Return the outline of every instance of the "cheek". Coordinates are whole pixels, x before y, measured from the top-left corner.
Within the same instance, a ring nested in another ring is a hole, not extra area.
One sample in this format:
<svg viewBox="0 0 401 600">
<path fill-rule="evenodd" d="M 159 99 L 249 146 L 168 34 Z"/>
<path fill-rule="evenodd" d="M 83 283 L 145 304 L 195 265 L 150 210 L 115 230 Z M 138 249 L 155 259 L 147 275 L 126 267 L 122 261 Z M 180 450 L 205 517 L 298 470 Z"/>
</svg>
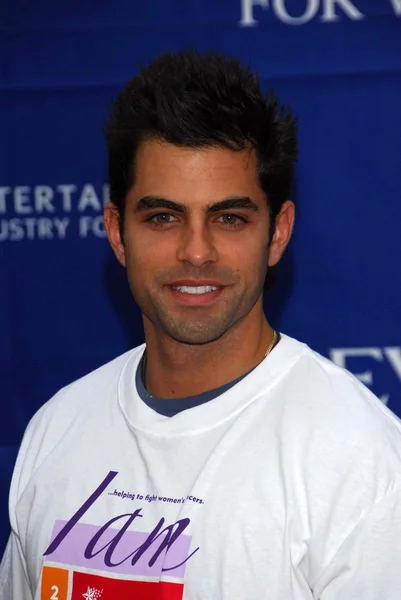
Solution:
<svg viewBox="0 0 401 600">
<path fill-rule="evenodd" d="M 159 240 L 154 240 L 144 239 L 140 235 L 137 236 L 133 233 L 126 241 L 126 247 L 125 251 L 127 270 L 129 274 L 134 279 L 143 281 L 147 279 L 154 278 L 155 274 L 168 264 L 171 263 L 171 250 L 167 244 L 163 243 Z"/>
<path fill-rule="evenodd" d="M 244 279 L 254 278 L 256 273 L 262 272 L 266 269 L 268 257 L 267 240 L 261 240 L 259 236 L 254 235 L 240 241 L 242 242 L 234 245 L 234 243 L 228 244 L 224 251 L 224 255 L 227 261 L 234 269 L 239 271 Z"/>
</svg>

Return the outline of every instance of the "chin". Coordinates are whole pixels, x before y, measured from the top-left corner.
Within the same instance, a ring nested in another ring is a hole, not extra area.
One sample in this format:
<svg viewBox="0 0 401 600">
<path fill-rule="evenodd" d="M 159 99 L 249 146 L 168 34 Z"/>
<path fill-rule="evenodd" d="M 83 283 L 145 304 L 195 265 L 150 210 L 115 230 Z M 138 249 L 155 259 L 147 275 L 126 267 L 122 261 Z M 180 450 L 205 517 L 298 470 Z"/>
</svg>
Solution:
<svg viewBox="0 0 401 600">
<path fill-rule="evenodd" d="M 226 331 L 226 329 L 217 331 L 209 331 L 200 325 L 200 328 L 196 330 L 188 330 L 188 328 L 169 328 L 164 330 L 168 336 L 180 343 L 191 345 L 201 345 L 211 343 L 220 338 Z"/>
</svg>

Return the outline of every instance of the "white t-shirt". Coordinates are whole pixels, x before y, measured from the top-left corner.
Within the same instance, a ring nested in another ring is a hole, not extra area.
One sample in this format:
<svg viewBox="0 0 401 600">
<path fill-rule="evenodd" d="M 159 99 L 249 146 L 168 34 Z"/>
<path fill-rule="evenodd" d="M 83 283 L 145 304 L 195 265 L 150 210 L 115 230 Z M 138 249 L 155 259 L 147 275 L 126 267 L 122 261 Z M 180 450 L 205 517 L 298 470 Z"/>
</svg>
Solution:
<svg viewBox="0 0 401 600">
<path fill-rule="evenodd" d="M 60 391 L 55 397 L 38 411 L 27 428 L 16 464 L 10 495 L 11 536 L 0 570 L 0 600 L 116 600 L 125 598 L 176 600 L 401 600 L 401 421 L 350 373 L 341 369 L 299 342 L 283 334 L 280 343 L 260 365 L 232 388 L 211 401 L 168 418 L 156 413 L 140 399 L 135 386 L 135 374 L 145 346 L 138 347 Z"/>
</svg>

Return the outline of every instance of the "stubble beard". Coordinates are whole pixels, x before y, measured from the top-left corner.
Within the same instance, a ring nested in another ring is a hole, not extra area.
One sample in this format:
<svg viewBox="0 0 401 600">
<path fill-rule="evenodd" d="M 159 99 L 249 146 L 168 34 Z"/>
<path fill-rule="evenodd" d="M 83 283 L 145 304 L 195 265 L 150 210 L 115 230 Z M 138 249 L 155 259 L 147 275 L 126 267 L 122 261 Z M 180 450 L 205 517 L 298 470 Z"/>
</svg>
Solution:
<svg viewBox="0 0 401 600">
<path fill-rule="evenodd" d="M 244 289 L 242 292 L 216 302 L 216 306 L 188 306 L 169 308 L 161 297 L 152 298 L 148 305 L 152 305 L 152 311 L 143 311 L 157 329 L 165 335 L 181 343 L 192 345 L 198 345 L 210 343 L 219 339 L 238 323 L 250 312 L 257 300 L 258 296 L 256 290 L 249 298 Z"/>
</svg>

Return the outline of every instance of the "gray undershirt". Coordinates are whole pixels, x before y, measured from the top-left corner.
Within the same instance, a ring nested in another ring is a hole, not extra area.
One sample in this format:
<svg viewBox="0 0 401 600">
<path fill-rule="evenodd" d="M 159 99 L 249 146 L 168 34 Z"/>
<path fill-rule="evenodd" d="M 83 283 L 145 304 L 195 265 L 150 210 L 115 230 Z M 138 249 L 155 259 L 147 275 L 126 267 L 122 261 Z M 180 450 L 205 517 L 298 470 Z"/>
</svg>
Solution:
<svg viewBox="0 0 401 600">
<path fill-rule="evenodd" d="M 136 385 L 138 393 L 142 400 L 152 409 L 156 412 L 167 417 L 171 417 L 183 411 L 197 406 L 212 400 L 228 390 L 248 375 L 249 371 L 238 378 L 224 385 L 203 393 L 183 398 L 166 399 L 155 397 L 148 393 L 144 385 L 142 377 L 143 356 L 136 371 Z"/>
<path fill-rule="evenodd" d="M 183 411 L 200 405 L 210 401 L 227 391 L 247 376 L 253 369 L 228 383 L 203 393 L 182 398 L 166 399 L 156 397 L 149 394 L 145 387 L 142 376 L 143 370 L 143 363 L 145 359 L 146 349 L 136 371 L 136 385 L 137 391 L 144 403 L 156 412 L 167 417 L 171 417 Z M 272 352 L 281 339 L 279 332 L 277 340 L 272 350 Z"/>
</svg>

